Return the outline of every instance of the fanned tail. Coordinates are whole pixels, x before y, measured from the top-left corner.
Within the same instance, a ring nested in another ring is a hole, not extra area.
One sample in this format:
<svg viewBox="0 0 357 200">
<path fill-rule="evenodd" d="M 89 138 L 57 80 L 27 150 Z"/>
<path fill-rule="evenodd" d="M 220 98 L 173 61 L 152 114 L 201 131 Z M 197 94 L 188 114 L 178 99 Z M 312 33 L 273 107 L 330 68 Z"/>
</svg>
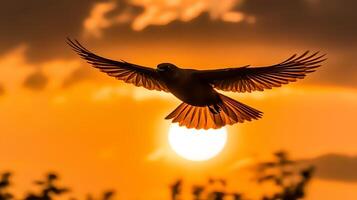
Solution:
<svg viewBox="0 0 357 200">
<path fill-rule="evenodd" d="M 165 119 L 172 119 L 172 123 L 179 123 L 180 126 L 186 126 L 187 128 L 204 129 L 217 129 L 222 127 L 226 125 L 232 125 L 236 123 L 242 123 L 246 121 L 256 120 L 262 117 L 262 112 L 255 109 L 237 101 L 221 94 L 220 93 L 221 103 L 209 106 L 202 107 L 198 107 L 190 105 L 185 103 L 181 103 L 173 112 L 168 115 Z"/>
</svg>

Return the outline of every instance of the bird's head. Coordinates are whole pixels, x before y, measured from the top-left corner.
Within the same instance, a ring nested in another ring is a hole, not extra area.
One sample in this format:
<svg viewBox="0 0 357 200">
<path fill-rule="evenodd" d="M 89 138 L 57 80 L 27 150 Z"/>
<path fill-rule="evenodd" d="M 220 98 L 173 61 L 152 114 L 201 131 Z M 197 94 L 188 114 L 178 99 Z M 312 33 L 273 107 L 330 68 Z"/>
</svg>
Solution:
<svg viewBox="0 0 357 200">
<path fill-rule="evenodd" d="M 171 72 L 175 70 L 176 69 L 178 68 L 173 64 L 169 63 L 161 63 L 157 65 L 157 69 L 155 69 L 159 72 L 166 72 L 164 73 L 168 72 Z"/>
</svg>

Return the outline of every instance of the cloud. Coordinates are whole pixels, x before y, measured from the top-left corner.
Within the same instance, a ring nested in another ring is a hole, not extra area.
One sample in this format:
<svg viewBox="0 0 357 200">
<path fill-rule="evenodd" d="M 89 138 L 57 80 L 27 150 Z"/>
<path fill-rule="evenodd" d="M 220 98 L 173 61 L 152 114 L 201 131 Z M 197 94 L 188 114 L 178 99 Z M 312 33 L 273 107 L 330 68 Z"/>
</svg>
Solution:
<svg viewBox="0 0 357 200">
<path fill-rule="evenodd" d="M 301 159 L 297 161 L 303 166 L 308 165 L 312 165 L 316 167 L 316 171 L 314 177 L 321 179 L 330 181 L 349 182 L 357 182 L 357 156 L 353 156 L 342 154 L 330 153 L 332 154 L 326 154 L 313 158 Z M 241 159 L 235 162 L 229 166 L 228 171 L 238 171 L 247 169 L 251 170 L 255 170 L 259 163 L 261 159 L 254 157 L 246 157 L 248 158 Z"/>
<path fill-rule="evenodd" d="M 109 85 L 105 85 L 97 88 L 93 94 L 92 95 L 92 100 L 96 102 L 101 102 L 110 101 L 114 99 L 119 99 L 124 96 L 127 96 L 131 98 L 136 101 L 148 100 L 153 99 L 168 99 L 173 97 L 171 95 L 167 93 L 163 93 L 159 91 L 151 91 L 146 89 L 133 86 L 133 85 L 126 84 L 124 85 L 117 86 Z"/>
<path fill-rule="evenodd" d="M 256 157 L 245 157 L 247 158 L 240 159 L 236 161 L 232 164 L 230 165 L 228 170 L 231 171 L 241 170 L 245 169 L 249 169 L 254 168 L 257 164 L 258 161 Z"/>
<path fill-rule="evenodd" d="M 55 60 L 50 60 L 41 64 L 40 66 L 44 74 L 48 77 L 49 77 L 48 85 L 47 89 L 52 90 L 57 90 L 63 88 L 63 85 L 67 82 L 68 85 L 68 81 L 75 71 L 76 71 L 80 68 L 81 64 L 80 60 L 64 59 L 57 59 Z M 77 78 L 80 79 L 80 77 Z"/>
<path fill-rule="evenodd" d="M 293 0 L 289 1 L 281 0 L 271 0 L 267 1 L 263 0 L 130 0 L 125 2 L 119 1 L 113 1 L 97 3 L 92 8 L 90 13 L 84 21 L 88 24 L 86 30 L 98 37 L 102 35 L 102 30 L 114 27 L 119 28 L 116 25 L 129 23 L 134 30 L 140 31 L 150 26 L 163 26 L 173 22 L 187 22 L 198 20 L 201 15 L 207 14 L 212 23 L 204 23 L 205 26 L 213 26 L 218 22 L 224 24 L 244 22 L 257 25 L 251 31 L 255 34 L 261 37 L 271 38 L 271 36 L 280 37 L 287 39 L 293 36 L 295 38 L 304 36 L 305 40 L 318 41 L 324 40 L 334 43 L 340 43 L 349 39 L 355 41 L 354 36 L 357 30 L 354 20 L 357 16 L 353 9 L 357 4 L 354 0 L 344 0 L 343 5 L 337 0 L 328 1 L 310 0 Z M 243 27 L 236 27 L 236 31 Z M 348 36 L 347 38 L 338 36 Z M 110 12 L 116 13 L 111 15 Z M 255 35 L 250 34 L 251 37 Z"/>
<path fill-rule="evenodd" d="M 101 2 L 94 5 L 90 12 L 90 14 L 84 21 L 85 34 L 99 38 L 102 36 L 102 32 L 103 30 L 115 25 L 128 23 L 131 24 L 132 29 L 139 32 L 149 26 L 156 25 L 166 25 L 171 22 L 176 21 L 180 21 L 187 22 L 193 20 L 204 13 L 208 13 L 211 20 L 218 20 L 235 23 L 241 22 L 246 20 L 251 23 L 255 22 L 251 16 L 246 16 L 244 13 L 233 10 L 236 6 L 242 3 L 242 0 L 161 0 L 131 0 L 126 2 L 126 4 L 120 1 Z M 126 8 L 117 14 L 111 16 L 107 15 L 122 5 Z M 141 8 L 142 12 L 139 12 L 137 8 Z M 136 8 L 136 12 L 133 12 L 134 8 Z"/>
<path fill-rule="evenodd" d="M 93 71 L 92 69 L 91 71 L 89 66 L 84 66 L 86 67 L 79 67 L 76 69 L 66 77 L 65 78 L 62 84 L 63 88 L 67 88 L 72 86 L 78 83 L 79 82 L 86 80 L 94 80 L 95 75 L 94 75 Z M 95 71 L 96 73 L 95 74 L 99 73 L 96 71 Z"/>
<path fill-rule="evenodd" d="M 22 43 L 27 43 L 31 51 L 27 52 L 32 60 L 41 60 L 70 54 L 64 43 L 65 36 L 78 36 L 84 33 L 90 36 L 97 37 L 103 36 L 103 30 L 118 29 L 123 33 L 116 36 L 121 37 L 127 33 L 126 26 L 120 27 L 116 25 L 129 24 L 136 30 L 142 30 L 152 25 L 167 25 L 168 23 L 180 21 L 184 24 L 196 20 L 200 20 L 200 16 L 207 14 L 209 19 L 213 23 L 200 23 L 197 28 L 208 27 L 214 28 L 218 24 L 225 24 L 227 31 L 241 35 L 241 29 L 247 29 L 242 32 L 249 31 L 249 27 L 234 25 L 235 29 L 231 29 L 229 24 L 233 22 L 242 22 L 255 23 L 255 28 L 250 30 L 250 37 L 257 36 L 271 38 L 271 36 L 287 38 L 292 36 L 315 40 L 329 39 L 328 42 L 339 42 L 351 40 L 356 41 L 355 37 L 357 30 L 354 20 L 357 14 L 353 11 L 357 4 L 355 0 L 346 0 L 342 2 L 338 0 L 325 1 L 309 0 L 223 0 L 127 0 L 108 1 L 82 0 L 73 1 L 67 0 L 59 1 L 54 4 L 50 1 L 40 2 L 33 2 L 22 0 L 16 2 L 10 1 L 3 2 L 0 8 L 0 23 L 2 27 L 0 34 L 1 45 L 0 53 Z M 183 25 L 180 29 L 186 29 Z M 172 26 L 165 28 L 176 28 Z M 212 29 L 210 31 L 221 31 Z"/>
<path fill-rule="evenodd" d="M 26 45 L 21 45 L 17 47 L 12 49 L 0 56 L 0 75 L 1 85 L 3 88 L 3 90 L 9 91 L 9 93 L 17 92 L 25 87 L 26 88 L 34 90 L 42 90 L 46 89 L 57 90 L 61 88 L 63 84 L 71 84 L 76 81 L 86 76 L 83 72 L 79 72 L 75 73 L 78 69 L 81 63 L 77 60 L 64 59 L 60 60 L 51 60 L 36 65 L 28 61 L 26 55 L 28 48 Z M 70 77 L 76 74 L 76 77 Z"/>
<path fill-rule="evenodd" d="M 323 42 L 331 44 L 345 45 L 351 42 L 356 43 L 357 41 L 354 36 L 357 32 L 357 27 L 354 22 L 357 15 L 354 8 L 357 6 L 357 2 L 353 0 L 345 0 L 341 1 L 337 0 L 323 1 L 293 0 L 272 0 L 268 1 L 260 0 L 247 0 L 241 5 L 239 9 L 246 14 L 255 16 L 259 24 L 256 26 L 257 30 L 274 37 L 282 37 L 288 39 L 298 38 L 313 42 Z"/>
<path fill-rule="evenodd" d="M 5 90 L 10 91 L 16 91 L 21 88 L 22 88 L 23 82 L 29 75 L 35 71 L 34 67 L 27 63 L 25 53 L 27 50 L 27 46 L 23 45 L 14 48 L 10 50 L 2 55 L 0 55 L 0 79 L 3 86 Z"/>
<path fill-rule="evenodd" d="M 106 18 L 106 14 L 111 11 L 115 9 L 117 5 L 113 2 L 101 2 L 94 5 L 90 13 L 89 17 L 85 19 L 84 24 L 83 22 L 85 32 L 84 34 L 88 36 L 101 37 L 102 35 L 102 29 L 107 28 L 113 24 L 113 21 Z"/>
<path fill-rule="evenodd" d="M 133 5 L 127 4 L 130 2 L 119 0 L 115 1 L 101 2 L 94 4 L 90 11 L 90 15 L 85 18 L 83 23 L 84 33 L 83 33 L 85 38 L 91 38 L 89 37 L 100 38 L 103 36 L 103 31 L 115 25 L 122 24 L 130 23 L 140 11 L 141 9 Z"/>
<path fill-rule="evenodd" d="M 69 55 L 69 53 L 66 54 L 66 50 L 68 50 L 65 44 L 65 40 L 66 36 L 75 36 L 81 33 L 83 21 L 89 12 L 94 0 L 78 0 L 74 1 L 70 0 L 56 1 L 33 1 L 21 0 L 19 1 L 2 1 L 0 8 L 0 43 L 0 54 L 5 52 L 12 48 L 21 44 L 26 44 L 28 47 L 27 55 L 30 61 L 41 61 L 58 57 L 58 56 Z"/>
<path fill-rule="evenodd" d="M 357 156 L 351 156 L 340 154 L 327 154 L 312 159 L 308 159 L 304 160 L 304 162 L 315 165 L 317 169 L 316 173 L 316 177 L 322 179 L 334 181 L 351 182 L 357 182 Z"/>
<path fill-rule="evenodd" d="M 146 160 L 151 162 L 160 161 L 165 159 L 169 156 L 168 154 L 169 150 L 164 148 L 159 148 L 155 150 L 149 154 L 146 158 Z"/>
<path fill-rule="evenodd" d="M 21 0 L 19 1 L 3 1 L 0 10 L 0 22 L 1 26 L 0 39 L 0 54 L 20 44 L 27 44 L 29 49 L 27 54 L 30 61 L 39 61 L 72 55 L 64 41 L 66 36 L 77 37 L 83 35 L 99 38 L 103 35 L 104 31 L 110 32 L 115 28 L 115 35 L 105 39 L 110 40 L 115 37 L 123 39 L 139 37 L 145 37 L 147 33 L 143 31 L 142 35 L 136 35 L 126 29 L 131 28 L 144 31 L 148 27 L 155 25 L 165 29 L 174 29 L 170 32 L 182 30 L 197 37 L 204 32 L 220 33 L 224 30 L 229 36 L 225 39 L 233 39 L 239 37 L 246 38 L 250 40 L 263 39 L 276 41 L 277 46 L 282 44 L 283 40 L 288 41 L 304 40 L 313 43 L 322 42 L 332 44 L 337 44 L 346 48 L 352 48 L 356 41 L 357 27 L 354 20 L 357 16 L 354 9 L 357 5 L 355 0 L 333 0 L 329 1 L 307 0 L 183 0 L 124 0 L 110 1 L 82 0 L 73 1 L 69 0 L 59 1 L 55 3 L 51 1 L 31 1 Z M 174 38 L 175 34 L 160 35 L 165 38 Z M 182 22 L 179 26 L 166 26 L 167 24 Z M 254 25 L 253 27 L 249 26 L 238 22 L 246 22 Z M 192 28 L 190 22 L 195 22 L 196 27 Z M 207 19 L 200 17 L 207 14 Z"/>
<path fill-rule="evenodd" d="M 151 52 L 155 52 L 155 61 L 160 62 L 163 58 L 168 59 L 175 58 L 179 61 L 189 60 L 194 64 L 200 63 L 199 59 L 191 59 L 195 56 L 206 55 L 202 60 L 213 55 L 220 56 L 221 49 L 254 58 L 251 62 L 261 62 L 262 58 L 280 56 L 282 52 L 294 52 L 303 49 L 320 49 L 328 54 L 329 59 L 322 70 L 316 73 L 318 84 L 336 84 L 353 87 L 356 85 L 357 65 L 354 54 L 357 49 L 357 26 L 354 20 L 357 16 L 354 9 L 357 5 L 355 0 L 332 0 L 328 1 L 316 0 L 177 0 L 117 0 L 109 1 L 81 0 L 75 1 L 65 0 L 54 3 L 52 1 L 36 2 L 22 0 L 14 2 L 5 0 L 0 8 L 0 56 L 20 46 L 26 46 L 22 65 L 30 65 L 34 68 L 21 68 L 27 76 L 45 63 L 55 60 L 62 60 L 79 59 L 68 47 L 65 43 L 65 37 L 69 36 L 77 38 L 95 50 L 99 47 L 107 53 L 118 54 L 119 58 L 125 59 L 129 58 L 136 62 L 150 58 L 153 63 Z M 186 55 L 187 50 L 193 52 L 191 57 Z M 49 77 L 49 86 L 53 78 Z M 5 82 L 4 87 L 8 90 Z"/>
<path fill-rule="evenodd" d="M 31 74 L 25 79 L 24 84 L 23 82 L 24 87 L 34 90 L 41 90 L 45 89 L 46 86 L 48 82 L 48 78 L 45 76 L 41 70 L 39 70 Z"/>
<path fill-rule="evenodd" d="M 0 85 L 0 96 L 4 95 L 5 93 L 5 89 L 1 83 Z"/>
<path fill-rule="evenodd" d="M 230 22 L 239 22 L 244 21 L 245 17 L 246 17 L 244 13 L 237 11 L 232 10 L 243 1 L 235 0 L 177 0 L 174 1 L 170 0 L 163 0 L 159 1 L 151 0 L 133 0 L 132 2 L 136 5 L 140 6 L 144 8 L 144 12 L 142 13 L 133 20 L 132 26 L 134 30 L 142 30 L 150 25 L 165 25 L 173 21 L 177 20 L 181 21 L 186 22 L 190 21 L 196 18 L 203 13 L 207 12 L 212 20 L 220 20 Z"/>
</svg>

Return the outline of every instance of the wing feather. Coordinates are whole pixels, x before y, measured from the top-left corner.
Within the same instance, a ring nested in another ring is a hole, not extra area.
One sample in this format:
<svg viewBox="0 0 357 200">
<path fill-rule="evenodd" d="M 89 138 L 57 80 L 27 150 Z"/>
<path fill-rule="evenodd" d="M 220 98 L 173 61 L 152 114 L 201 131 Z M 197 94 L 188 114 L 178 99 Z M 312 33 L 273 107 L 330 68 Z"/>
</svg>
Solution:
<svg viewBox="0 0 357 200">
<path fill-rule="evenodd" d="M 105 58 L 95 54 L 84 47 L 76 40 L 72 40 L 67 37 L 67 43 L 81 58 L 85 60 L 94 67 L 107 74 L 117 79 L 134 85 L 139 87 L 143 87 L 147 89 L 152 90 L 164 91 L 169 92 L 164 82 L 161 80 L 159 75 L 154 69 L 130 63 L 123 60 L 117 61 Z"/>
<path fill-rule="evenodd" d="M 242 92 L 262 91 L 265 89 L 270 89 L 274 87 L 279 87 L 284 84 L 297 81 L 298 79 L 302 79 L 309 73 L 315 72 L 316 68 L 320 67 L 322 62 L 326 60 L 326 54 L 319 55 L 321 54 L 319 52 L 311 53 L 307 51 L 300 55 L 295 54 L 278 64 L 262 67 L 250 67 L 249 65 L 237 68 L 231 68 L 211 70 L 202 70 L 197 72 L 199 78 L 208 82 L 214 86 L 217 89 L 225 91 Z"/>
</svg>

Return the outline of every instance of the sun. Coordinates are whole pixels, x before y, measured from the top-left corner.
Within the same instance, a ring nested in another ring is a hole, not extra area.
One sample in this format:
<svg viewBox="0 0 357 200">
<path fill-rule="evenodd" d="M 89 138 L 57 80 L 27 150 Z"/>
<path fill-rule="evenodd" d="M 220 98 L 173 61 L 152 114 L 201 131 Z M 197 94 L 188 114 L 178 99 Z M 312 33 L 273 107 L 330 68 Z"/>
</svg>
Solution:
<svg viewBox="0 0 357 200">
<path fill-rule="evenodd" d="M 227 132 L 225 128 L 204 130 L 188 129 L 184 127 L 181 127 L 176 124 L 172 124 L 170 127 L 168 137 L 169 143 L 172 149 L 180 156 L 188 160 L 195 161 L 203 161 L 208 160 L 214 157 L 220 153 L 224 147 L 226 143 L 227 139 Z"/>
</svg>

